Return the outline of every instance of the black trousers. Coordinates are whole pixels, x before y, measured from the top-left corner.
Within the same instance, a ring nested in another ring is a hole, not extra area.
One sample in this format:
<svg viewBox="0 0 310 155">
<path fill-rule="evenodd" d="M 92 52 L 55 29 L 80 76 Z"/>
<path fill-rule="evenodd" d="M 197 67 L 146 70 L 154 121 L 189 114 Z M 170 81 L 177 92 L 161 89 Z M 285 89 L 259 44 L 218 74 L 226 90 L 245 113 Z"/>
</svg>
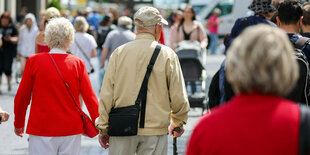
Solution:
<svg viewBox="0 0 310 155">
<path fill-rule="evenodd" d="M 0 74 L 1 76 L 4 72 L 6 74 L 4 75 L 11 76 L 12 71 L 13 55 L 13 51 L 2 49 L 4 50 L 0 50 Z"/>
</svg>

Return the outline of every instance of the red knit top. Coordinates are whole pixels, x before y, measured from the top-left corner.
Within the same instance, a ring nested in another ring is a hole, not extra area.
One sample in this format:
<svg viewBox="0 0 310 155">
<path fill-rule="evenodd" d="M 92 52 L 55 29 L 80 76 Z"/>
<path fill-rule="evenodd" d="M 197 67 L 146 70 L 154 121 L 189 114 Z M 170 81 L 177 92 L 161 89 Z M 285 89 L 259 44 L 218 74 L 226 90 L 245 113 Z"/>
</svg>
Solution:
<svg viewBox="0 0 310 155">
<path fill-rule="evenodd" d="M 268 155 L 298 155 L 300 112 L 297 104 L 279 97 L 263 95 L 240 95 L 235 97 L 229 102 L 212 111 L 210 115 L 203 117 L 194 130 L 187 146 L 187 155 Z"/>
<path fill-rule="evenodd" d="M 39 53 L 39 54 L 31 56 L 27 61 L 22 79 L 15 98 L 14 110 L 15 118 L 15 123 L 14 121 L 15 128 L 23 128 L 25 123 L 25 116 L 27 108 L 31 101 L 31 108 L 26 133 L 41 136 L 66 136 L 84 133 L 82 119 L 74 103 L 58 73 L 48 53 Z M 98 101 L 90 82 L 89 77 L 84 64 L 82 60 L 74 55 L 62 54 L 51 54 L 59 68 L 65 80 L 69 85 L 76 100 L 79 102 L 79 95 L 81 94 L 88 110 L 93 121 L 99 116 L 98 111 Z"/>
</svg>

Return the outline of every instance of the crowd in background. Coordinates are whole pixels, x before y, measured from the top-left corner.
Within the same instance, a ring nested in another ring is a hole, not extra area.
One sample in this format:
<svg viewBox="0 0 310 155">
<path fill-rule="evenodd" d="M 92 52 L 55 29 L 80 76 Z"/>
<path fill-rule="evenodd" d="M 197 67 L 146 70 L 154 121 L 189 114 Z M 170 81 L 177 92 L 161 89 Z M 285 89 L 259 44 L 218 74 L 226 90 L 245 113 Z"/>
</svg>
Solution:
<svg viewBox="0 0 310 155">
<path fill-rule="evenodd" d="M 209 106 L 213 108 L 210 114 L 202 118 L 194 130 L 188 144 L 187 154 L 305 154 L 309 154 L 310 111 L 308 107 L 310 96 L 310 82 L 309 71 L 310 50 L 309 27 L 310 4 L 305 2 L 302 6 L 297 0 L 286 0 L 280 4 L 278 0 L 253 0 L 248 8 L 254 13 L 236 20 L 230 34 L 226 35 L 225 42 L 227 57 L 212 80 L 209 93 Z M 71 20 L 72 24 L 59 17 L 64 15 L 54 8 L 49 8 L 42 15 L 38 26 L 33 14 L 26 14 L 22 23 L 17 30 L 8 12 L 3 13 L 0 18 L 0 31 L 1 39 L 0 64 L 1 74 L 5 72 L 8 82 L 8 90 L 11 90 L 11 79 L 13 58 L 19 54 L 22 69 L 30 55 L 49 51 L 55 54 L 64 53 L 64 49 L 68 49 L 73 54 L 81 58 L 83 65 L 79 67 L 80 59 L 72 60 L 83 74 L 77 76 L 84 79 L 80 81 L 69 81 L 76 84 L 75 97 L 79 96 L 80 84 L 85 87 L 82 91 L 92 89 L 87 75 L 94 71 L 90 59 L 97 56 L 100 63 L 99 81 L 102 82 L 111 53 L 121 45 L 134 40 L 136 35 L 131 14 L 126 11 L 126 16 L 121 16 L 112 9 L 103 16 L 87 8 L 85 14 L 79 11 Z M 196 22 L 194 9 L 190 6 L 186 6 L 183 10 L 172 11 L 169 46 L 175 51 L 181 41 L 190 41 L 197 42 L 201 49 L 205 49 L 208 44 L 208 39 L 204 28 L 209 28 L 211 54 L 215 53 L 218 36 L 218 26 L 223 22 L 217 19 L 221 12 L 216 8 L 207 23 Z M 24 123 L 25 105 L 30 103 L 30 84 L 24 84 L 16 98 L 17 108 L 18 115 L 15 132 L 18 136 L 22 136 Z M 86 92 L 81 92 L 84 99 L 89 99 L 88 105 L 93 119 L 99 115 L 94 109 L 98 109 L 98 102 L 93 91 L 89 97 Z M 113 87 L 110 83 L 115 78 L 113 65 L 107 71 L 106 90 Z M 156 40 L 165 45 L 165 40 L 160 41 L 158 37 L 161 29 L 161 39 L 164 38 L 161 24 L 155 23 Z M 39 74 L 43 76 L 45 72 L 41 70 L 42 73 L 21 69 L 19 73 L 28 72 L 26 78 L 31 79 L 31 75 Z M 64 26 L 71 28 L 70 33 L 64 32 L 65 36 L 61 36 L 59 26 Z M 32 63 L 38 64 L 28 67 L 33 69 L 44 61 L 31 57 Z M 36 122 L 30 122 L 34 128 L 28 131 L 34 133 L 40 130 L 40 126 L 36 126 Z M 56 25 L 50 25 L 49 31 L 45 33 L 45 28 L 50 21 L 54 21 Z M 113 98 L 109 98 L 110 91 L 101 93 L 107 96 L 102 99 L 110 99 L 111 106 Z M 141 22 L 145 32 L 149 23 Z M 45 88 L 37 82 L 37 87 L 45 91 Z M 109 141 L 108 137 L 102 137 L 105 144 Z M 178 85 L 178 91 L 186 89 L 182 86 Z M 74 26 L 75 39 L 71 38 Z M 125 80 L 117 77 L 120 84 Z M 122 73 L 128 73 L 124 66 Z M 103 115 L 101 110 L 101 119 L 107 119 Z M 32 137 L 32 143 L 39 138 Z M 51 129 L 47 134 L 54 134 Z M 63 59 L 57 55 L 56 60 Z M 22 89 L 29 93 L 24 95 Z M 125 60 L 129 63 L 130 56 Z M 66 43 L 72 40 L 72 45 Z M 41 119 L 38 114 L 35 119 Z M 39 103 L 39 99 L 32 101 Z M 147 38 L 149 34 L 143 34 Z M 30 43 L 33 47 L 27 47 Z M 65 118 L 62 123 L 66 124 Z M 39 94 L 37 88 L 35 93 Z M 134 45 L 131 49 L 139 45 Z M 116 57 L 110 61 L 115 61 Z M 60 98 L 62 94 L 57 94 Z M 57 92 L 61 92 L 60 88 Z"/>
<path fill-rule="evenodd" d="M 28 13 L 26 7 L 22 7 L 20 14 L 17 17 L 15 22 L 8 11 L 1 14 L 0 21 L 0 33 L 3 43 L 0 54 L 0 86 L 1 88 L 1 75 L 4 73 L 7 77 L 8 91 L 12 91 L 12 75 L 15 75 L 16 82 L 19 83 L 23 74 L 25 65 L 28 57 L 36 53 L 47 52 L 50 50 L 44 39 L 44 29 L 49 20 L 55 17 L 64 17 L 70 20 L 74 26 L 76 31 L 76 38 L 70 49 L 72 53 L 83 59 L 89 73 L 94 73 L 94 68 L 90 61 L 92 57 L 97 57 L 100 65 L 99 73 L 99 84 L 101 84 L 110 55 L 117 47 L 135 38 L 135 28 L 132 21 L 133 13 L 130 9 L 125 9 L 122 13 L 118 9 L 112 7 L 108 9 L 98 10 L 92 10 L 92 8 L 88 7 L 83 11 L 79 10 L 72 12 L 62 10 L 60 11 L 55 8 L 51 8 L 40 12 L 40 17 L 35 17 L 33 13 Z M 175 50 L 178 44 L 178 43 L 184 40 L 195 40 L 201 43 L 201 48 L 206 48 L 208 42 L 203 24 L 195 20 L 195 11 L 191 6 L 187 6 L 184 10 L 180 9 L 172 12 L 170 16 L 169 25 L 171 28 L 169 40 L 165 41 L 164 29 L 162 29 L 161 37 L 159 42 L 165 45 L 166 43 Z M 122 35 L 115 37 L 116 30 L 117 31 L 123 30 L 128 30 L 125 35 L 128 38 L 123 41 L 115 41 L 124 38 Z M 16 57 L 19 63 L 18 68 L 16 68 L 16 74 L 12 74 L 12 65 Z M 118 21 L 120 16 L 129 17 L 127 18 L 122 18 L 119 26 Z M 114 30 L 114 31 L 108 38 L 108 34 Z M 0 88 L 0 94 L 2 93 Z"/>
</svg>

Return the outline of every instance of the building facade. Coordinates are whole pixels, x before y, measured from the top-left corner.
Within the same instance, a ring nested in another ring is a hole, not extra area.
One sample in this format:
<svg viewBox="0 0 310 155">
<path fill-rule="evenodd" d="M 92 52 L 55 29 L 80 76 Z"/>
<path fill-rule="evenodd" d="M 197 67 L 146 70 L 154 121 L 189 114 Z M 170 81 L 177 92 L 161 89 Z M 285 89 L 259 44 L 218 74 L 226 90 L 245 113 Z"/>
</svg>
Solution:
<svg viewBox="0 0 310 155">
<path fill-rule="evenodd" d="M 13 19 L 15 21 L 20 12 L 23 7 L 25 7 L 27 8 L 27 12 L 32 13 L 37 17 L 39 17 L 40 13 L 41 10 L 45 10 L 48 0 L 0 0 L 0 14 L 1 14 L 5 11 L 9 11 L 11 14 L 11 16 Z"/>
</svg>

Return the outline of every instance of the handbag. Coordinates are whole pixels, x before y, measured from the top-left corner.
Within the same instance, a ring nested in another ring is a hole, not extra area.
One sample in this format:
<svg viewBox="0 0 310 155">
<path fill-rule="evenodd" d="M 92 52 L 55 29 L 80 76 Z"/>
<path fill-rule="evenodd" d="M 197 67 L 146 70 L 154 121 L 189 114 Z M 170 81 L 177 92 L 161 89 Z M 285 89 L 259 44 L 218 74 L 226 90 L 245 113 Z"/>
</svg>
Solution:
<svg viewBox="0 0 310 155">
<path fill-rule="evenodd" d="M 75 39 L 74 41 L 81 52 L 86 59 L 87 61 L 90 65 L 91 69 L 89 73 L 90 75 L 90 73 L 94 73 L 95 70 L 94 69 L 93 65 L 92 65 L 90 60 L 87 56 L 83 49 L 81 47 Z"/>
<path fill-rule="evenodd" d="M 108 135 L 111 136 L 133 136 L 137 135 L 138 129 L 139 113 L 141 114 L 140 121 L 140 128 L 144 128 L 146 103 L 148 81 L 152 71 L 154 65 L 161 48 L 162 47 L 158 44 L 155 49 L 153 54 L 147 67 L 147 70 L 145 75 L 137 98 L 134 105 L 124 107 L 116 108 L 112 107 L 112 108 L 109 114 L 109 118 Z M 141 102 L 141 106 L 140 108 L 140 104 Z"/>
<path fill-rule="evenodd" d="M 90 116 L 86 115 L 78 105 L 78 103 L 75 98 L 72 92 L 71 91 L 69 86 L 65 81 L 58 67 L 51 54 L 49 54 L 50 57 L 60 77 L 65 85 L 67 90 L 74 102 L 77 109 L 81 116 L 83 123 L 84 134 L 91 138 L 95 137 L 98 133 L 98 131 L 95 126 L 93 122 L 89 117 Z"/>
</svg>

